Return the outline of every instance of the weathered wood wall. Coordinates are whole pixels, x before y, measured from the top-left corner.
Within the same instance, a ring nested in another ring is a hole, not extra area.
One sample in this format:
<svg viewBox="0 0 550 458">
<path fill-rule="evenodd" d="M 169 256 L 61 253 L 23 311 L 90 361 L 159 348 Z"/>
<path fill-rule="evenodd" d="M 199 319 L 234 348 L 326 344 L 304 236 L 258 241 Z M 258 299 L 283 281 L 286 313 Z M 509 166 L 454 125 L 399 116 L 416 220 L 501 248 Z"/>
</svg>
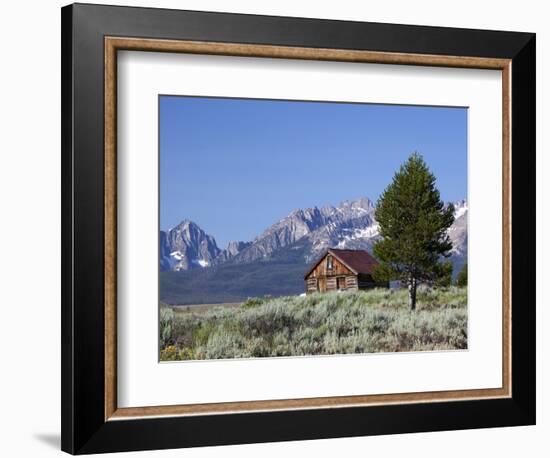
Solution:
<svg viewBox="0 0 550 458">
<path fill-rule="evenodd" d="M 371 275 L 363 274 L 357 275 L 349 269 L 334 256 L 332 258 L 333 268 L 328 270 L 328 262 L 327 258 L 331 254 L 327 254 L 315 268 L 307 277 L 305 281 L 306 285 L 306 292 L 310 293 L 318 291 L 323 292 L 330 291 L 334 291 L 338 289 L 353 290 L 367 289 L 375 287 L 388 287 L 388 283 L 379 283 L 375 282 Z M 340 288 L 337 287 L 340 283 Z"/>
<path fill-rule="evenodd" d="M 320 278 L 325 276 L 329 276 L 356 275 L 337 259 L 333 256 L 333 269 L 328 271 L 327 264 L 327 255 L 325 257 L 315 268 L 310 274 L 307 278 L 313 277 Z"/>
<path fill-rule="evenodd" d="M 318 279 L 313 277 L 308 277 L 306 280 L 306 286 L 307 292 L 314 292 L 318 290 Z"/>
<path fill-rule="evenodd" d="M 356 275 L 337 259 L 333 255 L 332 260 L 332 269 L 328 269 L 328 254 L 322 260 L 309 275 L 306 279 L 306 292 L 313 292 L 318 291 L 322 292 L 336 290 L 338 282 L 337 278 L 343 278 L 345 287 L 341 289 L 357 289 L 358 285 Z"/>
<path fill-rule="evenodd" d="M 347 276 L 346 279 L 346 289 L 351 290 L 357 290 L 358 288 L 358 280 L 356 276 Z"/>
</svg>

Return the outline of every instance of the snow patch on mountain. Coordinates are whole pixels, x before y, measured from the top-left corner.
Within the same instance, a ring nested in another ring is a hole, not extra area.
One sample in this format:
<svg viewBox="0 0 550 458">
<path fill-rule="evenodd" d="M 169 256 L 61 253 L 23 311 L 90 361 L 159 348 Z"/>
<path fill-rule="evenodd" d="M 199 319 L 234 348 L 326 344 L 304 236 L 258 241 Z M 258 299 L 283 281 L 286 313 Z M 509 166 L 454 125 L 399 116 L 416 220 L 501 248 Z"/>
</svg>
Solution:
<svg viewBox="0 0 550 458">
<path fill-rule="evenodd" d="M 161 270 L 184 270 L 209 267 L 226 263 L 240 264 L 267 259 L 277 255 L 279 259 L 298 254 L 303 257 L 303 262 L 311 262 L 328 248 L 363 249 L 370 251 L 379 238 L 379 225 L 375 219 L 375 205 L 367 198 L 362 198 L 352 201 L 343 201 L 337 206 L 328 205 L 320 208 L 316 207 L 295 210 L 268 228 L 250 242 L 231 241 L 223 251 L 217 246 L 214 237 L 205 233 L 197 224 L 187 220 L 169 231 L 161 233 Z M 453 243 L 452 256 L 463 257 L 467 254 L 467 217 L 468 207 L 465 199 L 455 203 L 455 221 L 448 233 Z"/>
<path fill-rule="evenodd" d="M 454 207 L 455 211 L 454 214 L 455 220 L 459 219 L 461 217 L 465 214 L 466 214 L 468 210 L 468 206 L 466 200 L 461 200 L 454 203 Z"/>
<path fill-rule="evenodd" d="M 350 247 L 350 242 L 365 239 L 371 239 L 379 235 L 379 224 L 376 222 L 371 225 L 367 227 L 363 228 L 355 229 L 348 235 L 349 230 L 344 229 L 344 232 L 341 239 L 337 244 L 336 248 L 343 249 Z"/>
</svg>

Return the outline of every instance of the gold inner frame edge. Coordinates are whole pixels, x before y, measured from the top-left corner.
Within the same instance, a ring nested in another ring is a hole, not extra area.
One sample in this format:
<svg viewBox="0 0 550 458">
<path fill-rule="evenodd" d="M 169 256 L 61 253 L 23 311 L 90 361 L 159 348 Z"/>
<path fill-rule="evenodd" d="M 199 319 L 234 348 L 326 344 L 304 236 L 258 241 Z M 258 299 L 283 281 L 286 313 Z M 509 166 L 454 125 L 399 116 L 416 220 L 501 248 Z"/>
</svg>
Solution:
<svg viewBox="0 0 550 458">
<path fill-rule="evenodd" d="M 104 283 L 105 349 L 104 411 L 106 421 L 127 420 L 148 417 L 204 415 L 268 411 L 337 408 L 395 404 L 490 399 L 511 397 L 511 312 L 511 85 L 511 59 L 381 52 L 369 51 L 244 44 L 115 37 L 104 37 L 104 209 L 105 223 L 104 236 L 105 248 Z M 234 56 L 403 65 L 487 69 L 502 70 L 502 193 L 503 207 L 502 226 L 503 232 L 502 345 L 502 375 L 503 385 L 499 388 L 384 394 L 253 401 L 118 408 L 117 402 L 116 271 L 117 225 L 116 221 L 117 197 L 117 118 L 117 50 Z"/>
</svg>

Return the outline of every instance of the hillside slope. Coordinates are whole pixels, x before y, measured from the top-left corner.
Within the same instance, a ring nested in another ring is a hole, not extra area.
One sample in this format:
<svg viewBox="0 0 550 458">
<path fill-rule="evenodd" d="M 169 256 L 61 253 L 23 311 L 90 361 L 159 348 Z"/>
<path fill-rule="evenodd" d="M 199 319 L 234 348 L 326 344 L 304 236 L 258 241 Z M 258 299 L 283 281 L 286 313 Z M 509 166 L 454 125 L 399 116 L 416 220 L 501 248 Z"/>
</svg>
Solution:
<svg viewBox="0 0 550 458">
<path fill-rule="evenodd" d="M 258 261 L 242 264 L 234 264 L 217 266 L 207 269 L 170 272 L 160 272 L 160 302 L 179 305 L 237 302 L 245 300 L 249 297 L 262 297 L 268 295 L 276 296 L 301 294 L 304 289 L 303 276 L 305 272 L 306 266 L 303 262 L 294 262 L 273 260 L 268 262 L 264 261 Z"/>
</svg>

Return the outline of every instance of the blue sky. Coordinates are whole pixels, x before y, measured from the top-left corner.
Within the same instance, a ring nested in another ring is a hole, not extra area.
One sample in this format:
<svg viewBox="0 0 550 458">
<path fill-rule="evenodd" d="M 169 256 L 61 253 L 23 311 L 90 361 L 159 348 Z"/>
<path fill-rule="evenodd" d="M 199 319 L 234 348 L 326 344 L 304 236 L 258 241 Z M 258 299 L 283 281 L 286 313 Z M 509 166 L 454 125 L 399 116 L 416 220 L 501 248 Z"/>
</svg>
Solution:
<svg viewBox="0 0 550 458">
<path fill-rule="evenodd" d="M 376 201 L 400 165 L 415 150 L 421 153 L 437 179 L 437 185 L 444 201 L 453 201 L 467 197 L 467 109 L 439 107 L 234 99 L 169 96 L 160 96 L 160 229 L 168 229 L 189 218 L 217 239 L 219 247 L 224 248 L 230 240 L 250 240 L 266 228 L 295 209 L 339 203 L 364 196 Z"/>
</svg>

